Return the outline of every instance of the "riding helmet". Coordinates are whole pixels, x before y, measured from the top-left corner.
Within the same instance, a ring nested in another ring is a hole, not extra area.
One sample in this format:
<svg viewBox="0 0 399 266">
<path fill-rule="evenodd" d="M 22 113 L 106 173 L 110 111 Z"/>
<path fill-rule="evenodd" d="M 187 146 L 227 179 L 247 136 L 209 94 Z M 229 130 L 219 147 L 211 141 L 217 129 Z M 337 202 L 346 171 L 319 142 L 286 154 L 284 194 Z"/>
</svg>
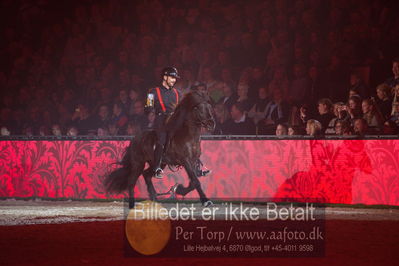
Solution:
<svg viewBox="0 0 399 266">
<path fill-rule="evenodd" d="M 162 70 L 162 76 L 169 76 L 177 78 L 181 78 L 180 77 L 176 68 L 174 67 L 167 67 Z"/>
</svg>

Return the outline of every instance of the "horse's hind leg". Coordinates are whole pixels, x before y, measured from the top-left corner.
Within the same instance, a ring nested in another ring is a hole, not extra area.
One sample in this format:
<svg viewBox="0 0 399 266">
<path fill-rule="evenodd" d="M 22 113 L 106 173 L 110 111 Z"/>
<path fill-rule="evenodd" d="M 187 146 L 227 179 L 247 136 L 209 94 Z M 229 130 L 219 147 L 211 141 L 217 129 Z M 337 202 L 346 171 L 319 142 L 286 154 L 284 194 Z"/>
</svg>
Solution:
<svg viewBox="0 0 399 266">
<path fill-rule="evenodd" d="M 150 200 L 155 201 L 157 200 L 157 194 L 153 184 L 152 181 L 153 172 L 151 167 L 148 168 L 148 169 L 144 171 L 143 175 L 147 188 L 149 194 Z"/>
<path fill-rule="evenodd" d="M 134 208 L 135 204 L 134 193 L 134 188 L 138 179 L 138 178 L 142 173 L 144 168 L 144 164 L 140 164 L 142 165 L 138 166 L 134 169 L 132 171 L 131 177 L 128 182 L 128 186 L 129 202 L 129 209 L 130 209 Z"/>
</svg>

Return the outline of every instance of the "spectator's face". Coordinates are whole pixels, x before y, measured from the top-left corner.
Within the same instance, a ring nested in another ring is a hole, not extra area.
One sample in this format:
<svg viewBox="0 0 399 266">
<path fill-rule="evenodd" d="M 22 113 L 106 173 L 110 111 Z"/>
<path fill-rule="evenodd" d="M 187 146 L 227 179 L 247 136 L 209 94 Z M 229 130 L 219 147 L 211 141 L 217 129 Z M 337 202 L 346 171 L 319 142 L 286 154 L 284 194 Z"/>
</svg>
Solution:
<svg viewBox="0 0 399 266">
<path fill-rule="evenodd" d="M 334 114 L 337 118 L 339 115 L 339 113 L 341 109 L 341 105 L 339 104 L 334 104 Z"/>
<path fill-rule="evenodd" d="M 137 91 L 133 90 L 130 90 L 129 94 L 129 98 L 133 101 L 134 101 L 138 98 L 138 94 Z"/>
<path fill-rule="evenodd" d="M 117 135 L 118 131 L 118 127 L 117 129 L 116 125 L 111 125 L 109 126 L 109 130 L 108 130 L 110 135 L 113 136 Z"/>
<path fill-rule="evenodd" d="M 335 134 L 338 135 L 343 135 L 343 127 L 341 122 L 337 122 L 335 126 Z"/>
<path fill-rule="evenodd" d="M 362 104 L 362 110 L 364 114 L 367 113 L 371 111 L 371 106 L 367 101 L 363 101 Z"/>
<path fill-rule="evenodd" d="M 128 124 L 127 130 L 127 134 L 130 135 L 135 135 L 137 132 L 136 127 L 134 125 L 130 124 Z"/>
<path fill-rule="evenodd" d="M 376 94 L 377 92 L 377 97 L 382 100 L 383 100 L 386 96 L 385 92 L 381 89 L 377 89 Z"/>
<path fill-rule="evenodd" d="M 62 133 L 61 132 L 60 126 L 58 125 L 54 125 L 52 128 L 52 132 L 54 136 L 61 136 Z"/>
<path fill-rule="evenodd" d="M 357 120 L 355 120 L 354 125 L 354 131 L 359 134 L 359 133 L 361 134 L 365 133 L 366 128 L 367 128 L 363 121 L 359 119 Z"/>
<path fill-rule="evenodd" d="M 241 119 L 242 115 L 243 115 L 241 111 L 234 105 L 233 106 L 231 110 L 231 116 L 234 120 L 238 120 Z"/>
<path fill-rule="evenodd" d="M 97 132 L 97 135 L 100 136 L 108 136 L 108 132 L 107 129 L 99 128 Z"/>
<path fill-rule="evenodd" d="M 222 85 L 223 92 L 225 96 L 230 96 L 232 92 L 232 91 L 230 87 L 230 86 L 225 83 Z"/>
<path fill-rule="evenodd" d="M 276 136 L 280 136 L 287 135 L 287 131 L 285 127 L 281 125 L 278 125 L 276 129 Z"/>
<path fill-rule="evenodd" d="M 350 100 L 348 101 L 349 107 L 350 109 L 355 110 L 357 108 L 357 104 L 354 100 Z"/>
<path fill-rule="evenodd" d="M 396 97 L 399 97 L 399 85 L 396 85 L 393 91 L 393 95 L 396 95 Z"/>
<path fill-rule="evenodd" d="M 125 90 L 121 90 L 119 94 L 119 97 L 122 102 L 126 102 L 128 99 L 127 91 Z"/>
<path fill-rule="evenodd" d="M 32 136 L 33 135 L 33 131 L 31 127 L 27 127 L 26 129 L 25 127 L 25 135 L 28 136 Z M 59 137 L 61 135 L 60 133 Z"/>
<path fill-rule="evenodd" d="M 139 102 L 135 102 L 134 105 L 134 114 L 144 114 L 144 107 L 142 103 L 138 101 Z"/>
<path fill-rule="evenodd" d="M 327 105 L 325 104 L 319 103 L 318 106 L 318 110 L 319 114 L 323 114 L 327 112 L 328 110 Z"/>
<path fill-rule="evenodd" d="M 113 113 L 114 115 L 118 115 L 122 112 L 122 108 L 116 104 L 114 104 L 113 109 Z"/>
<path fill-rule="evenodd" d="M 81 116 L 85 116 L 89 114 L 89 112 L 88 108 L 84 105 L 80 104 L 80 106 L 79 104 L 77 108 L 79 111 Z"/>
<path fill-rule="evenodd" d="M 349 97 L 354 96 L 359 94 L 354 90 L 350 89 L 352 90 L 349 90 Z"/>
<path fill-rule="evenodd" d="M 9 136 L 10 135 L 10 131 L 5 127 L 1 127 L 1 136 Z"/>
<path fill-rule="evenodd" d="M 312 124 L 308 122 L 306 126 L 306 131 L 307 135 L 312 135 L 313 133 L 313 128 Z"/>
<path fill-rule="evenodd" d="M 73 128 L 70 128 L 67 135 L 69 136 L 76 137 L 78 135 L 78 131 L 75 127 L 71 127 Z"/>
<path fill-rule="evenodd" d="M 399 77 L 399 62 L 394 62 L 392 66 L 392 71 L 395 77 Z"/>
<path fill-rule="evenodd" d="M 237 92 L 238 96 L 242 97 L 246 97 L 248 92 L 248 88 L 247 85 L 243 84 L 239 84 L 238 89 L 237 87 Z"/>
<path fill-rule="evenodd" d="M 291 127 L 289 127 L 288 130 L 288 135 L 291 136 L 295 135 L 295 130 Z"/>
<path fill-rule="evenodd" d="M 109 113 L 108 107 L 106 106 L 101 106 L 99 109 L 99 114 L 100 118 L 104 119 L 108 117 Z"/>
</svg>

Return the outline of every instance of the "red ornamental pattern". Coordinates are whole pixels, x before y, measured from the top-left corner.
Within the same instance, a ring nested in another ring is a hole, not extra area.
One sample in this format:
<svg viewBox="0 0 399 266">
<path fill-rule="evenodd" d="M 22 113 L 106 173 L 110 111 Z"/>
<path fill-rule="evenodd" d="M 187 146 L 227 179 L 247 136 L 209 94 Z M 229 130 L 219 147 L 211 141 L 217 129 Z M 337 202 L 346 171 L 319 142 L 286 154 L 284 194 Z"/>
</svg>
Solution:
<svg viewBox="0 0 399 266">
<path fill-rule="evenodd" d="M 211 175 L 200 179 L 203 189 L 209 198 L 233 198 L 237 199 L 270 198 L 275 200 L 294 199 L 298 201 L 313 201 L 329 203 L 368 204 L 380 204 L 399 205 L 399 140 L 216 140 L 207 140 L 202 142 L 202 159 L 206 167 L 213 170 Z M 121 159 L 129 141 L 0 141 L 0 197 L 33 197 L 87 199 L 122 198 L 127 194 L 110 195 L 105 192 L 102 183 L 105 176 L 116 167 L 114 163 Z M 175 183 L 189 184 L 184 169 L 176 172 L 168 170 L 162 180 L 153 179 L 154 185 L 158 192 L 166 191 Z M 135 189 L 135 197 L 146 198 L 148 193 L 144 181 L 141 177 Z M 194 190 L 186 197 L 197 198 L 197 194 Z"/>
</svg>

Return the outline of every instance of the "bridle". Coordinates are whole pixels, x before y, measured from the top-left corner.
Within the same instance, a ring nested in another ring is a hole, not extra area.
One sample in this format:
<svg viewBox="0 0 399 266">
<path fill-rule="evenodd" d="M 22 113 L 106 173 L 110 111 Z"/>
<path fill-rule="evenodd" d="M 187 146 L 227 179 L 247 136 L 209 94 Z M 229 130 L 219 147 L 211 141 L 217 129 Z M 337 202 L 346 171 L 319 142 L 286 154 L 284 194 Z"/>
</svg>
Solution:
<svg viewBox="0 0 399 266">
<path fill-rule="evenodd" d="M 193 110 L 195 111 L 195 120 L 196 125 L 206 128 L 208 128 L 211 123 L 214 125 L 215 125 L 215 121 L 211 115 L 212 118 L 209 118 L 205 120 L 203 118 L 202 120 L 198 111 L 199 110 L 198 106 L 202 104 L 208 104 L 210 107 L 210 104 L 209 103 L 204 101 L 205 102 L 201 102 L 194 106 Z"/>
</svg>

